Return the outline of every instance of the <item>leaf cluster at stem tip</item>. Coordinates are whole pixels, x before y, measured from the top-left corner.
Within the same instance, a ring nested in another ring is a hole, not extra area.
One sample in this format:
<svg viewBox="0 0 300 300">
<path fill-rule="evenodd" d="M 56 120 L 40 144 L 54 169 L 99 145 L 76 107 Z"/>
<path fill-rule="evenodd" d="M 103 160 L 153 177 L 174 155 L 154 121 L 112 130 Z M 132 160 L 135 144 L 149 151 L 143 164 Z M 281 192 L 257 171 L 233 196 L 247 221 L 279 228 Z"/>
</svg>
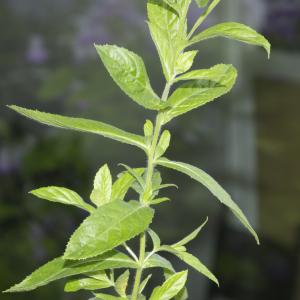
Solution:
<svg viewBox="0 0 300 300">
<path fill-rule="evenodd" d="M 45 125 L 82 132 L 95 134 L 137 147 L 145 152 L 147 160 L 146 166 L 136 167 L 120 164 L 121 172 L 114 178 L 107 163 L 100 167 L 94 179 L 89 199 L 83 199 L 77 192 L 64 187 L 56 186 L 42 187 L 29 192 L 40 199 L 76 207 L 85 210 L 88 215 L 71 236 L 63 254 L 44 265 L 5 292 L 19 292 L 30 291 L 60 279 L 66 279 L 65 292 L 90 291 L 92 299 L 113 300 L 167 300 L 171 299 L 184 300 L 188 298 L 186 283 L 188 274 L 187 270 L 177 272 L 169 261 L 162 256 L 162 252 L 168 252 L 218 285 L 219 281 L 211 271 L 195 256 L 187 251 L 187 244 L 198 236 L 207 223 L 207 219 L 191 233 L 182 239 L 170 245 L 163 244 L 158 234 L 150 228 L 155 212 L 155 206 L 171 199 L 160 194 L 164 189 L 176 186 L 171 183 L 164 183 L 159 168 L 168 168 L 185 174 L 208 189 L 216 199 L 226 206 L 259 243 L 259 237 L 245 215 L 231 197 L 209 174 L 197 167 L 184 162 L 170 160 L 164 156 L 171 144 L 171 132 L 163 127 L 171 120 L 221 97 L 229 92 L 234 86 L 237 76 L 237 71 L 232 65 L 220 63 L 207 69 L 192 69 L 199 51 L 193 47 L 206 40 L 217 38 L 225 38 L 265 48 L 269 57 L 271 48 L 269 42 L 252 28 L 238 22 L 223 22 L 202 30 L 201 26 L 205 20 L 217 6 L 221 0 L 194 0 L 200 8 L 198 20 L 189 28 L 187 18 L 190 6 L 192 0 L 148 0 L 147 9 L 149 31 L 156 48 L 166 83 L 161 97 L 152 87 L 143 59 L 136 53 L 115 45 L 94 45 L 104 66 L 115 83 L 132 100 L 146 109 L 158 112 L 155 121 L 146 120 L 143 129 L 143 134 L 135 134 L 105 123 L 98 121 L 52 114 L 13 105 L 8 107 L 20 114 Z M 163 272 L 165 279 L 162 284 L 154 288 L 150 295 L 145 295 L 145 288 L 152 278 L 152 268 L 158 268 Z M 128 243 L 139 236 L 139 249 L 138 254 Z M 128 197 L 128 190 L 134 191 L 136 196 Z"/>
</svg>

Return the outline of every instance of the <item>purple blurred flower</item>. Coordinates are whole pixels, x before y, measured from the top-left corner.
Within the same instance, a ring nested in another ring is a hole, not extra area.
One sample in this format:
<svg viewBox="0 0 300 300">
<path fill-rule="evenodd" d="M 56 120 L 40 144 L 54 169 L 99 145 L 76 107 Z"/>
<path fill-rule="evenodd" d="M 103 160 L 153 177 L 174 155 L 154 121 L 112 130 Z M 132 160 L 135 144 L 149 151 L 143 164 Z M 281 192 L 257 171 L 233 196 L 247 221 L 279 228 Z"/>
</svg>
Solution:
<svg viewBox="0 0 300 300">
<path fill-rule="evenodd" d="M 267 11 L 267 4 L 266 0 L 244 0 L 244 4 L 243 11 L 245 13 L 244 20 L 245 18 L 245 23 L 253 27 L 258 30 L 260 30 L 263 26 L 266 17 Z"/>
<path fill-rule="evenodd" d="M 18 161 L 15 156 L 17 155 L 12 155 L 12 153 L 10 149 L 9 149 L 4 148 L 0 150 L 0 175 L 4 175 L 9 174 L 13 172 L 18 169 L 19 164 Z"/>
<path fill-rule="evenodd" d="M 268 14 L 264 28 L 266 34 L 276 35 L 282 39 L 289 41 L 293 41 L 299 33 L 300 19 L 300 3 L 286 2 L 283 1 L 274 5 L 271 1 L 269 5 L 270 6 Z"/>
<path fill-rule="evenodd" d="M 45 47 L 44 44 L 42 37 L 41 37 L 38 35 L 32 35 L 34 36 L 30 37 L 29 45 L 26 54 L 26 58 L 28 62 L 35 64 L 41 64 L 45 62 L 48 58 L 48 52 Z"/>
<path fill-rule="evenodd" d="M 90 105 L 89 101 L 87 100 L 81 99 L 83 100 L 78 101 L 77 106 L 79 109 L 81 111 L 89 109 Z"/>
<path fill-rule="evenodd" d="M 106 43 L 112 43 L 118 40 L 120 42 L 120 37 L 127 41 L 136 38 L 138 30 L 146 27 L 145 22 L 145 17 L 138 9 L 137 2 L 130 0 L 112 0 L 108 1 L 97 1 L 92 3 L 87 10 L 77 21 L 77 33 L 74 40 L 74 55 L 77 62 L 84 62 L 86 59 L 93 58 L 95 54 L 93 47 L 92 48 L 93 43 L 101 44 Z"/>
</svg>

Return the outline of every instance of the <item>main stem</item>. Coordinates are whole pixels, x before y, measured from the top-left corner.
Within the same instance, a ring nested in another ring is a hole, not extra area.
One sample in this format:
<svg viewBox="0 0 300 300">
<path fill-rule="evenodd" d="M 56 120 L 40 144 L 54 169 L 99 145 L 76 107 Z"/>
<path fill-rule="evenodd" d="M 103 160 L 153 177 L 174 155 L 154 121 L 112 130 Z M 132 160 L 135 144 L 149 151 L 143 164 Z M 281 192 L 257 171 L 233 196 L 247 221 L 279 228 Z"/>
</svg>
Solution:
<svg viewBox="0 0 300 300">
<path fill-rule="evenodd" d="M 148 160 L 147 165 L 146 173 L 145 190 L 144 194 L 141 199 L 142 202 L 146 202 L 148 197 L 152 195 L 152 178 L 154 170 L 155 165 L 154 158 L 157 145 L 163 123 L 162 114 L 159 112 L 156 118 L 155 126 L 151 144 L 150 149 L 147 155 Z M 142 277 L 143 267 L 145 257 L 146 243 L 146 234 L 144 231 L 140 236 L 140 241 L 139 262 L 139 266 L 137 269 L 133 288 L 131 300 L 136 300 L 139 294 L 139 290 Z M 162 101 L 166 101 L 168 97 L 171 86 L 171 83 L 167 83 L 165 87 L 164 91 L 162 95 Z"/>
<path fill-rule="evenodd" d="M 139 265 L 137 269 L 135 278 L 133 290 L 131 300 L 137 300 L 138 295 L 142 276 L 143 267 L 143 263 L 145 255 L 146 243 L 146 236 L 145 232 L 140 235 L 140 248 L 139 261 Z"/>
</svg>

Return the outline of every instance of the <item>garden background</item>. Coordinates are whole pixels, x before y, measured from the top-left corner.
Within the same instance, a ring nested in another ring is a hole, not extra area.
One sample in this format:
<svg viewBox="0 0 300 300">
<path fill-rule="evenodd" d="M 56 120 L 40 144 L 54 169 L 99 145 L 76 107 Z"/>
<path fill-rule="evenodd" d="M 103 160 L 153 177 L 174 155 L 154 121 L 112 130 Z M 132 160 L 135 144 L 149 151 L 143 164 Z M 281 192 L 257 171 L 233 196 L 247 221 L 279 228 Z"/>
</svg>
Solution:
<svg viewBox="0 0 300 300">
<path fill-rule="evenodd" d="M 203 68 L 222 62 L 234 64 L 239 71 L 239 78 L 236 86 L 231 94 L 172 122 L 170 126 L 173 141 L 167 155 L 172 159 L 186 161 L 201 167 L 216 178 L 233 196 L 257 229 L 261 237 L 262 246 L 257 247 L 251 236 L 234 221 L 232 215 L 216 201 L 211 194 L 188 178 L 172 172 L 162 170 L 167 182 L 174 181 L 180 188 L 171 194 L 172 202 L 160 206 L 153 225 L 165 242 L 173 242 L 190 232 L 209 215 L 209 222 L 199 239 L 191 244 L 191 252 L 207 263 L 220 279 L 221 287 L 217 288 L 203 277 L 191 271 L 189 283 L 190 300 L 300 300 L 300 165 L 299 161 L 300 145 L 300 2 L 295 0 L 224 0 L 204 25 L 208 26 L 224 20 L 243 22 L 264 33 L 273 45 L 271 60 L 267 61 L 263 50 L 218 38 L 201 44 L 196 67 Z M 67 186 L 87 198 L 91 190 L 93 178 L 100 165 L 107 161 L 115 176 L 120 170 L 116 163 L 123 162 L 132 166 L 145 165 L 144 156 L 137 150 L 100 137 L 46 127 L 19 116 L 5 108 L 8 103 L 50 112 L 101 120 L 133 132 L 141 133 L 144 119 L 154 117 L 125 96 L 110 78 L 95 51 L 92 43 L 112 43 L 131 49 L 143 56 L 152 82 L 157 91 L 161 91 L 164 83 L 159 60 L 149 34 L 146 22 L 146 1 L 136 0 L 0 0 L 0 255 L 0 290 L 4 290 L 47 261 L 61 254 L 69 236 L 85 216 L 85 213 L 72 208 L 56 205 L 37 199 L 26 193 L 35 188 L 50 185 Z M 63 294 L 63 282 L 57 282 L 30 293 L 0 295 L 3 300 L 89 299 L 87 293 Z M 200 10 L 194 5 L 189 19 L 195 20 Z M 180 269 L 182 265 L 174 264 Z"/>
</svg>

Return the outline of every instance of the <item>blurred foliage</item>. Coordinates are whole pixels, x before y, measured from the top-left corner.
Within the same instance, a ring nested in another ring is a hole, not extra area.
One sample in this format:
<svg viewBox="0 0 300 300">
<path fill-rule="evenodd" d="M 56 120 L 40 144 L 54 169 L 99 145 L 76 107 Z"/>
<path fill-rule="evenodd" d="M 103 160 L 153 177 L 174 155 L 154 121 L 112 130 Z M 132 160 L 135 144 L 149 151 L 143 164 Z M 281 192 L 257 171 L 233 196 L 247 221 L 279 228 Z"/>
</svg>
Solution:
<svg viewBox="0 0 300 300">
<path fill-rule="evenodd" d="M 0 290 L 5 289 L 48 260 L 61 254 L 69 236 L 86 215 L 79 211 L 51 205 L 27 194 L 31 189 L 48 185 L 61 185 L 75 190 L 84 197 L 88 197 L 94 175 L 99 166 L 107 161 L 115 176 L 121 169 L 111 161 L 123 162 L 133 166 L 145 165 L 143 154 L 133 148 L 123 145 L 116 147 L 114 142 L 96 136 L 58 130 L 45 127 L 22 118 L 4 108 L 4 104 L 17 104 L 50 112 L 96 119 L 109 123 L 133 132 L 142 132 L 142 125 L 145 118 L 152 118 L 152 114 L 145 115 L 143 110 L 121 93 L 109 77 L 97 56 L 92 43 L 117 43 L 132 49 L 143 56 L 154 88 L 159 92 L 162 88 L 163 82 L 157 55 L 150 41 L 145 18 L 145 2 L 136 0 L 81 1 L 77 0 L 47 0 L 40 2 L 32 0 L 2 0 L 0 4 L 0 96 L 1 111 L 0 126 L 0 237 Z M 258 142 L 260 172 L 259 187 L 262 197 L 261 213 L 265 234 L 277 241 L 265 252 L 256 249 L 262 259 L 274 250 L 278 244 L 285 244 L 290 249 L 282 254 L 286 259 L 295 248 L 296 228 L 299 224 L 299 208 L 296 196 L 299 192 L 298 173 L 288 176 L 298 160 L 298 147 L 296 143 L 299 127 L 296 106 L 299 96 L 299 89 L 264 83 L 260 84 L 258 110 L 259 137 Z M 210 216 L 209 225 L 212 229 L 211 233 L 204 231 L 199 243 L 194 248 L 196 256 L 202 254 L 207 235 L 213 234 L 219 238 L 217 268 L 218 272 L 225 274 L 223 295 L 231 295 L 232 289 L 247 291 L 247 284 L 266 290 L 271 286 L 276 291 L 276 285 L 266 284 L 261 280 L 265 268 L 258 268 L 249 252 L 233 264 L 234 252 L 226 243 L 235 244 L 237 240 L 223 239 L 220 229 L 225 224 L 210 221 L 224 215 L 208 192 L 189 181 L 185 176 L 164 170 L 166 182 L 175 182 L 179 187 L 179 191 L 171 195 L 172 202 L 162 205 L 157 212 L 160 221 L 155 220 L 154 227 L 161 235 L 166 243 L 172 242 L 189 232 L 202 222 L 206 215 Z M 228 181 L 226 142 L 230 100 L 225 98 L 216 105 L 209 105 L 171 124 L 172 137 L 177 141 L 176 147 L 171 143 L 168 157 L 180 160 L 184 156 L 189 158 L 189 162 L 200 166 L 224 183 Z M 64 294 L 62 283 L 55 283 L 29 294 L 12 295 L 16 300 L 85 299 L 86 294 Z M 299 50 L 299 24 L 292 27 L 296 34 L 291 42 L 287 44 L 268 30 L 272 25 L 275 17 L 271 17 L 266 30 L 278 48 Z M 208 47 L 199 58 L 199 66 L 208 67 L 211 61 L 218 62 L 213 53 L 223 47 Z M 294 98 L 289 110 L 285 105 L 284 115 L 281 99 Z M 196 296 L 200 282 L 191 280 L 194 291 Z M 242 282 L 240 286 L 231 285 L 233 278 Z M 12 299 L 11 295 L 1 295 L 1 299 L 7 300 Z M 281 163 L 274 172 L 274 161 Z M 243 245 L 238 251 L 243 252 L 248 246 Z M 291 203 L 289 210 L 286 203 Z"/>
<path fill-rule="evenodd" d="M 285 82 L 277 80 L 259 80 L 257 84 L 257 102 L 258 112 L 257 116 L 258 134 L 258 155 L 260 168 L 259 179 L 259 188 L 262 199 L 260 204 L 262 228 L 264 234 L 268 236 L 278 243 L 290 249 L 294 249 L 299 242 L 300 216 L 300 204 L 298 196 L 300 192 L 300 166 L 299 162 L 300 142 L 298 138 L 300 130 L 298 114 L 299 108 L 299 99 L 300 89 L 298 84 Z M 282 105 L 282 99 L 288 99 L 289 105 Z"/>
</svg>

